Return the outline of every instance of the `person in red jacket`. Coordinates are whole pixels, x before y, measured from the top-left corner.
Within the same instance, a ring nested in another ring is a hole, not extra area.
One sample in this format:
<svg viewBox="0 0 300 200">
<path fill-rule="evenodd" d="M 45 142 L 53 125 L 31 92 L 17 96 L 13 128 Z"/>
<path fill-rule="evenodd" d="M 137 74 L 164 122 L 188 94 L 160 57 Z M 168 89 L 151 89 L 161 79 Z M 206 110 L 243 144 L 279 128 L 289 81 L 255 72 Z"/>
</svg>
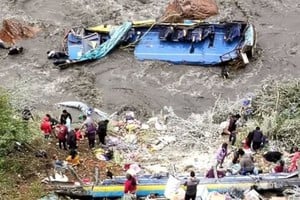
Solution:
<svg viewBox="0 0 300 200">
<path fill-rule="evenodd" d="M 68 133 L 68 129 L 67 126 L 61 123 L 58 126 L 58 132 L 57 137 L 59 141 L 59 148 L 62 149 L 62 144 L 64 148 L 64 150 L 67 150 L 66 143 L 66 137 Z"/>
<path fill-rule="evenodd" d="M 126 177 L 127 179 L 124 184 L 124 193 L 133 196 L 136 194 L 137 185 L 136 180 L 131 174 L 126 174 Z"/>
<path fill-rule="evenodd" d="M 84 139 L 83 136 L 83 135 L 80 129 L 79 128 L 75 128 L 75 132 L 76 140 L 79 141 Z"/>
<path fill-rule="evenodd" d="M 48 117 L 44 117 L 42 122 L 40 128 L 42 131 L 44 135 L 45 139 L 48 139 L 50 135 L 52 130 L 51 125 L 51 124 Z"/>
</svg>

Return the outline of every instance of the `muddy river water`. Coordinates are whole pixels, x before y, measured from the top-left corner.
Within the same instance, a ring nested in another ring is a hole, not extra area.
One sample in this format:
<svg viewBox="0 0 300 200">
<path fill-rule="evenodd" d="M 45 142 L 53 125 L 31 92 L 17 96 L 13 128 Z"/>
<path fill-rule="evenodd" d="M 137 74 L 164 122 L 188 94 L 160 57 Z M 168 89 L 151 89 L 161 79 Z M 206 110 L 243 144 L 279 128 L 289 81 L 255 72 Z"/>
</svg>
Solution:
<svg viewBox="0 0 300 200">
<path fill-rule="evenodd" d="M 225 80 L 220 78 L 220 68 L 177 65 L 153 61 L 142 62 L 135 59 L 132 52 L 118 50 L 101 60 L 61 71 L 55 68 L 46 57 L 46 51 L 60 48 L 65 31 L 74 26 L 87 26 L 108 23 L 119 24 L 127 20 L 153 19 L 161 16 L 167 2 L 163 0 L 69 0 L 62 1 L 58 0 L 0 0 L 1 4 L 0 13 L 0 19 L 13 18 L 24 20 L 41 28 L 41 32 L 33 39 L 22 41 L 18 44 L 25 48 L 24 54 L 14 57 L 8 57 L 5 50 L 0 49 L 0 85 L 16 94 L 19 105 L 28 104 L 39 109 L 48 111 L 55 102 L 69 100 L 80 100 L 97 107 L 109 113 L 113 112 L 123 106 L 132 106 L 147 113 L 156 112 L 166 105 L 174 108 L 175 112 L 181 116 L 186 117 L 192 112 L 201 113 L 214 104 L 215 100 L 220 96 L 233 100 L 247 93 L 252 92 L 268 79 L 288 79 L 300 76 L 299 66 L 300 62 L 299 52 L 300 34 L 300 3 L 296 0 L 217 0 L 220 14 L 210 20 L 248 20 L 255 25 L 258 35 L 258 44 L 259 54 L 247 67 L 231 73 L 230 79 Z"/>
</svg>

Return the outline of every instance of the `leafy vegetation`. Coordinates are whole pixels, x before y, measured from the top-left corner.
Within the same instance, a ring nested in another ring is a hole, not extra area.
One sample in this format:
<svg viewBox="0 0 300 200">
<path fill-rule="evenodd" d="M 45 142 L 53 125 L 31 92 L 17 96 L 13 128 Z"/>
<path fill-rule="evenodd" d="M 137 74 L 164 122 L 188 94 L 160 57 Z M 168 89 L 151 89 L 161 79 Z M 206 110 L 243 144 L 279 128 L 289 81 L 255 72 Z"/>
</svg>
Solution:
<svg viewBox="0 0 300 200">
<path fill-rule="evenodd" d="M 7 93 L 1 89 L 0 90 L 1 93 L 0 98 L 0 155 L 1 157 L 5 156 L 12 146 L 16 141 L 23 142 L 27 141 L 32 137 L 30 137 L 28 124 L 24 123 L 21 118 L 17 116 L 9 102 L 9 98 Z"/>
<path fill-rule="evenodd" d="M 261 126 L 270 139 L 281 140 L 285 141 L 288 145 L 300 145 L 300 139 L 299 135 L 300 131 L 300 80 L 291 80 L 284 83 L 280 83 L 273 81 L 263 85 L 262 89 L 258 92 L 254 102 L 253 103 L 255 119 Z"/>
<path fill-rule="evenodd" d="M 0 196 L 6 199 L 37 199 L 41 195 L 42 191 L 41 187 L 38 183 L 34 182 L 28 185 L 29 186 L 24 186 L 24 178 L 23 174 L 27 172 L 29 167 L 30 169 L 32 164 L 30 163 L 34 161 L 27 156 L 28 152 L 21 152 L 16 149 L 16 142 L 23 143 L 28 143 L 35 137 L 35 133 L 37 133 L 37 129 L 29 123 L 25 122 L 21 119 L 21 116 L 17 114 L 10 103 L 9 95 L 2 89 L 0 89 Z"/>
<path fill-rule="evenodd" d="M 295 79 L 282 82 L 272 81 L 268 81 L 262 85 L 262 87 L 252 94 L 245 95 L 246 97 L 250 96 L 253 97 L 252 102 L 252 107 L 253 113 L 245 123 L 244 121 L 243 127 L 239 128 L 239 134 L 237 143 L 240 143 L 247 135 L 250 131 L 254 130 L 256 126 L 260 126 L 263 131 L 268 137 L 271 140 L 281 141 L 285 147 L 298 146 L 300 145 L 300 79 Z M 242 99 L 234 102 L 219 98 L 213 110 L 213 114 L 212 118 L 214 123 L 219 124 L 223 121 L 231 114 L 240 113 L 242 104 Z"/>
</svg>

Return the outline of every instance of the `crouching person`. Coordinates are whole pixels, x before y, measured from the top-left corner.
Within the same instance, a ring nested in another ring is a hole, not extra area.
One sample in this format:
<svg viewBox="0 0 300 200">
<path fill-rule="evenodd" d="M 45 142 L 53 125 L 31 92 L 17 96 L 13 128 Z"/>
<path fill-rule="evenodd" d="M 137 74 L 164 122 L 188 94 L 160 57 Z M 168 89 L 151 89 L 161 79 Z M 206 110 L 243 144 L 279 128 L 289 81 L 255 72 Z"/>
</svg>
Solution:
<svg viewBox="0 0 300 200">
<path fill-rule="evenodd" d="M 256 174 L 258 174 L 258 171 L 256 167 L 255 169 L 254 161 L 253 157 L 249 154 L 247 154 L 243 151 L 244 152 L 240 152 L 241 157 L 240 161 L 241 171 L 240 170 L 241 175 Z"/>
</svg>

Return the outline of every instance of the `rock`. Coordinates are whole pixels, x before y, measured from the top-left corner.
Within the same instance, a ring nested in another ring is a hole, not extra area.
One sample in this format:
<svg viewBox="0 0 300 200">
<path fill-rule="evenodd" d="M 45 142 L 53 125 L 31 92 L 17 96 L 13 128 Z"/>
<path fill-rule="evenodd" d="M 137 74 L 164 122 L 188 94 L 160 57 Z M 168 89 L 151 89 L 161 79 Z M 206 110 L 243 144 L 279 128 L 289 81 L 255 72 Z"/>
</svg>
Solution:
<svg viewBox="0 0 300 200">
<path fill-rule="evenodd" d="M 34 27 L 27 25 L 24 24 L 16 20 L 12 19 L 7 19 L 3 20 L 3 27 L 0 31 L 0 38 L 5 42 L 11 44 L 15 44 L 18 40 L 30 38 L 34 37 L 40 30 L 39 28 Z"/>
<path fill-rule="evenodd" d="M 167 22 L 180 22 L 184 19 L 198 20 L 202 20 L 214 15 L 218 14 L 218 8 L 216 2 L 213 0 L 173 0 L 167 7 L 164 14 L 161 18 L 162 21 Z"/>
</svg>

